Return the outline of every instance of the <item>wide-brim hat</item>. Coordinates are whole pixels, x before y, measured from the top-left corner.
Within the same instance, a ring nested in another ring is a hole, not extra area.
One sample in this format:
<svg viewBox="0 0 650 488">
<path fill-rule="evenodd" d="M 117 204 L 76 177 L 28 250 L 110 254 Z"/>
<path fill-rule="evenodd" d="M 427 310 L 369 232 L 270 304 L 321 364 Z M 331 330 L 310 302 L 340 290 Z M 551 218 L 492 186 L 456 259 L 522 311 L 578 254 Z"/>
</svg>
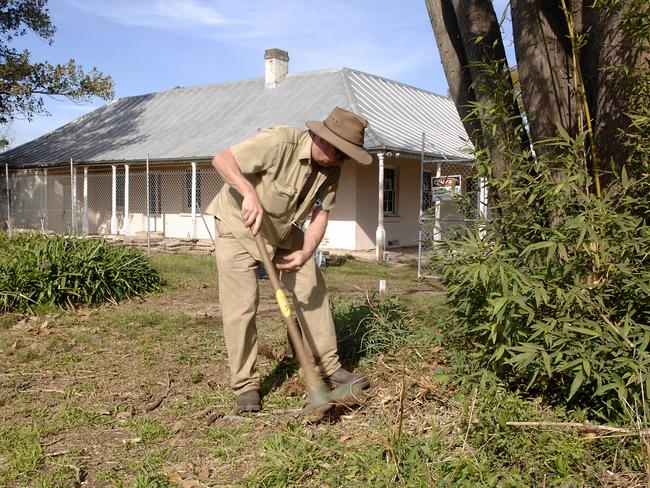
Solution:
<svg viewBox="0 0 650 488">
<path fill-rule="evenodd" d="M 324 121 L 307 121 L 306 125 L 313 132 L 331 144 L 347 156 L 361 164 L 368 165 L 372 163 L 372 156 L 367 152 L 363 146 L 365 129 L 368 125 L 368 121 L 362 117 L 354 113 L 336 106 Z"/>
</svg>

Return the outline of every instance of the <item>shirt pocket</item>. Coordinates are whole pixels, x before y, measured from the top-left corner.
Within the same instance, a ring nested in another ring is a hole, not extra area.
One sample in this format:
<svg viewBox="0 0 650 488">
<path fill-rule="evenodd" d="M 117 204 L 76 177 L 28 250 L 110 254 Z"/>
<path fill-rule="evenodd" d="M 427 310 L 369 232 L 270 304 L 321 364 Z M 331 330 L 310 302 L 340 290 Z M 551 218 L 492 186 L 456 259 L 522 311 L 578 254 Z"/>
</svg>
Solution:
<svg viewBox="0 0 650 488">
<path fill-rule="evenodd" d="M 274 180 L 266 193 L 263 197 L 263 206 L 265 211 L 270 214 L 277 216 L 286 214 L 290 209 L 297 191 L 295 187 L 292 186 L 277 180 Z"/>
</svg>

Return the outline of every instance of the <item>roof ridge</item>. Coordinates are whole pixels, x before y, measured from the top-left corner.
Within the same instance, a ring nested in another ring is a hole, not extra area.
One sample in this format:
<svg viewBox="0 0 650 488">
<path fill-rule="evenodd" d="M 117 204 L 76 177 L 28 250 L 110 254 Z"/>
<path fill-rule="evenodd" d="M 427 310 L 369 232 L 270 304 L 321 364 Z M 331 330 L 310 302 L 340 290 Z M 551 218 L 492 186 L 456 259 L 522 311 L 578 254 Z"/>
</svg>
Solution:
<svg viewBox="0 0 650 488">
<path fill-rule="evenodd" d="M 342 68 L 342 74 L 344 87 L 350 103 L 354 112 L 367 118 L 369 117 L 361 110 L 358 98 L 350 83 L 349 74 L 352 70 L 348 68 Z M 370 123 L 366 131 L 366 136 L 370 135 L 370 138 L 373 138 L 383 146 L 385 142 L 374 129 Z"/>
</svg>

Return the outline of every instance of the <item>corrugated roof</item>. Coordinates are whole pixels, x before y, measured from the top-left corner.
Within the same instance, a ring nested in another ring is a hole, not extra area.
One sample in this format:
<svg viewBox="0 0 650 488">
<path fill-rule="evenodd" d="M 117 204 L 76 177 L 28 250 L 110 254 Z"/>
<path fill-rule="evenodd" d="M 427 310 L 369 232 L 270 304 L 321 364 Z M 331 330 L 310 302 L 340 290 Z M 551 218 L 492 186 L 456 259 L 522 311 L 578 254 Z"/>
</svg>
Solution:
<svg viewBox="0 0 650 488">
<path fill-rule="evenodd" d="M 345 68 L 330 70 L 291 74 L 275 88 L 264 88 L 264 78 L 186 88 L 177 88 L 163 92 L 117 99 L 64 126 L 34 140 L 0 154 L 0 162 L 16 166 L 46 166 L 66 164 L 71 158 L 79 162 L 143 161 L 148 155 L 152 160 L 207 159 L 220 150 L 253 135 L 259 129 L 276 125 L 303 127 L 306 120 L 322 120 L 337 105 L 363 115 L 369 120 L 365 146 L 370 151 L 385 149 L 417 154 L 421 152 L 422 132 L 426 133 L 426 154 L 454 159 L 470 159 L 466 134 L 452 101 L 448 98 L 373 75 Z"/>
</svg>

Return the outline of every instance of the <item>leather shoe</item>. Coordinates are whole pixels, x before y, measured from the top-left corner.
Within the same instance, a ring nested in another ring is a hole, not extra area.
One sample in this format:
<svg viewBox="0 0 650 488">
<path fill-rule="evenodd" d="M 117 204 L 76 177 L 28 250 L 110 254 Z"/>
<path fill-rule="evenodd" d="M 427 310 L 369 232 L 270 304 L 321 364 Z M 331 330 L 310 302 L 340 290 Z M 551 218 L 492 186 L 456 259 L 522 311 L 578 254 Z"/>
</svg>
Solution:
<svg viewBox="0 0 650 488">
<path fill-rule="evenodd" d="M 261 405 L 260 398 L 259 394 L 257 390 L 249 390 L 242 393 L 236 397 L 236 402 L 237 412 L 256 412 L 261 410 Z"/>
<path fill-rule="evenodd" d="M 338 370 L 328 377 L 323 380 L 330 386 L 337 387 L 347 383 L 353 383 L 361 389 L 365 389 L 369 387 L 370 383 L 367 377 L 359 374 L 350 372 L 341 367 Z"/>
</svg>

